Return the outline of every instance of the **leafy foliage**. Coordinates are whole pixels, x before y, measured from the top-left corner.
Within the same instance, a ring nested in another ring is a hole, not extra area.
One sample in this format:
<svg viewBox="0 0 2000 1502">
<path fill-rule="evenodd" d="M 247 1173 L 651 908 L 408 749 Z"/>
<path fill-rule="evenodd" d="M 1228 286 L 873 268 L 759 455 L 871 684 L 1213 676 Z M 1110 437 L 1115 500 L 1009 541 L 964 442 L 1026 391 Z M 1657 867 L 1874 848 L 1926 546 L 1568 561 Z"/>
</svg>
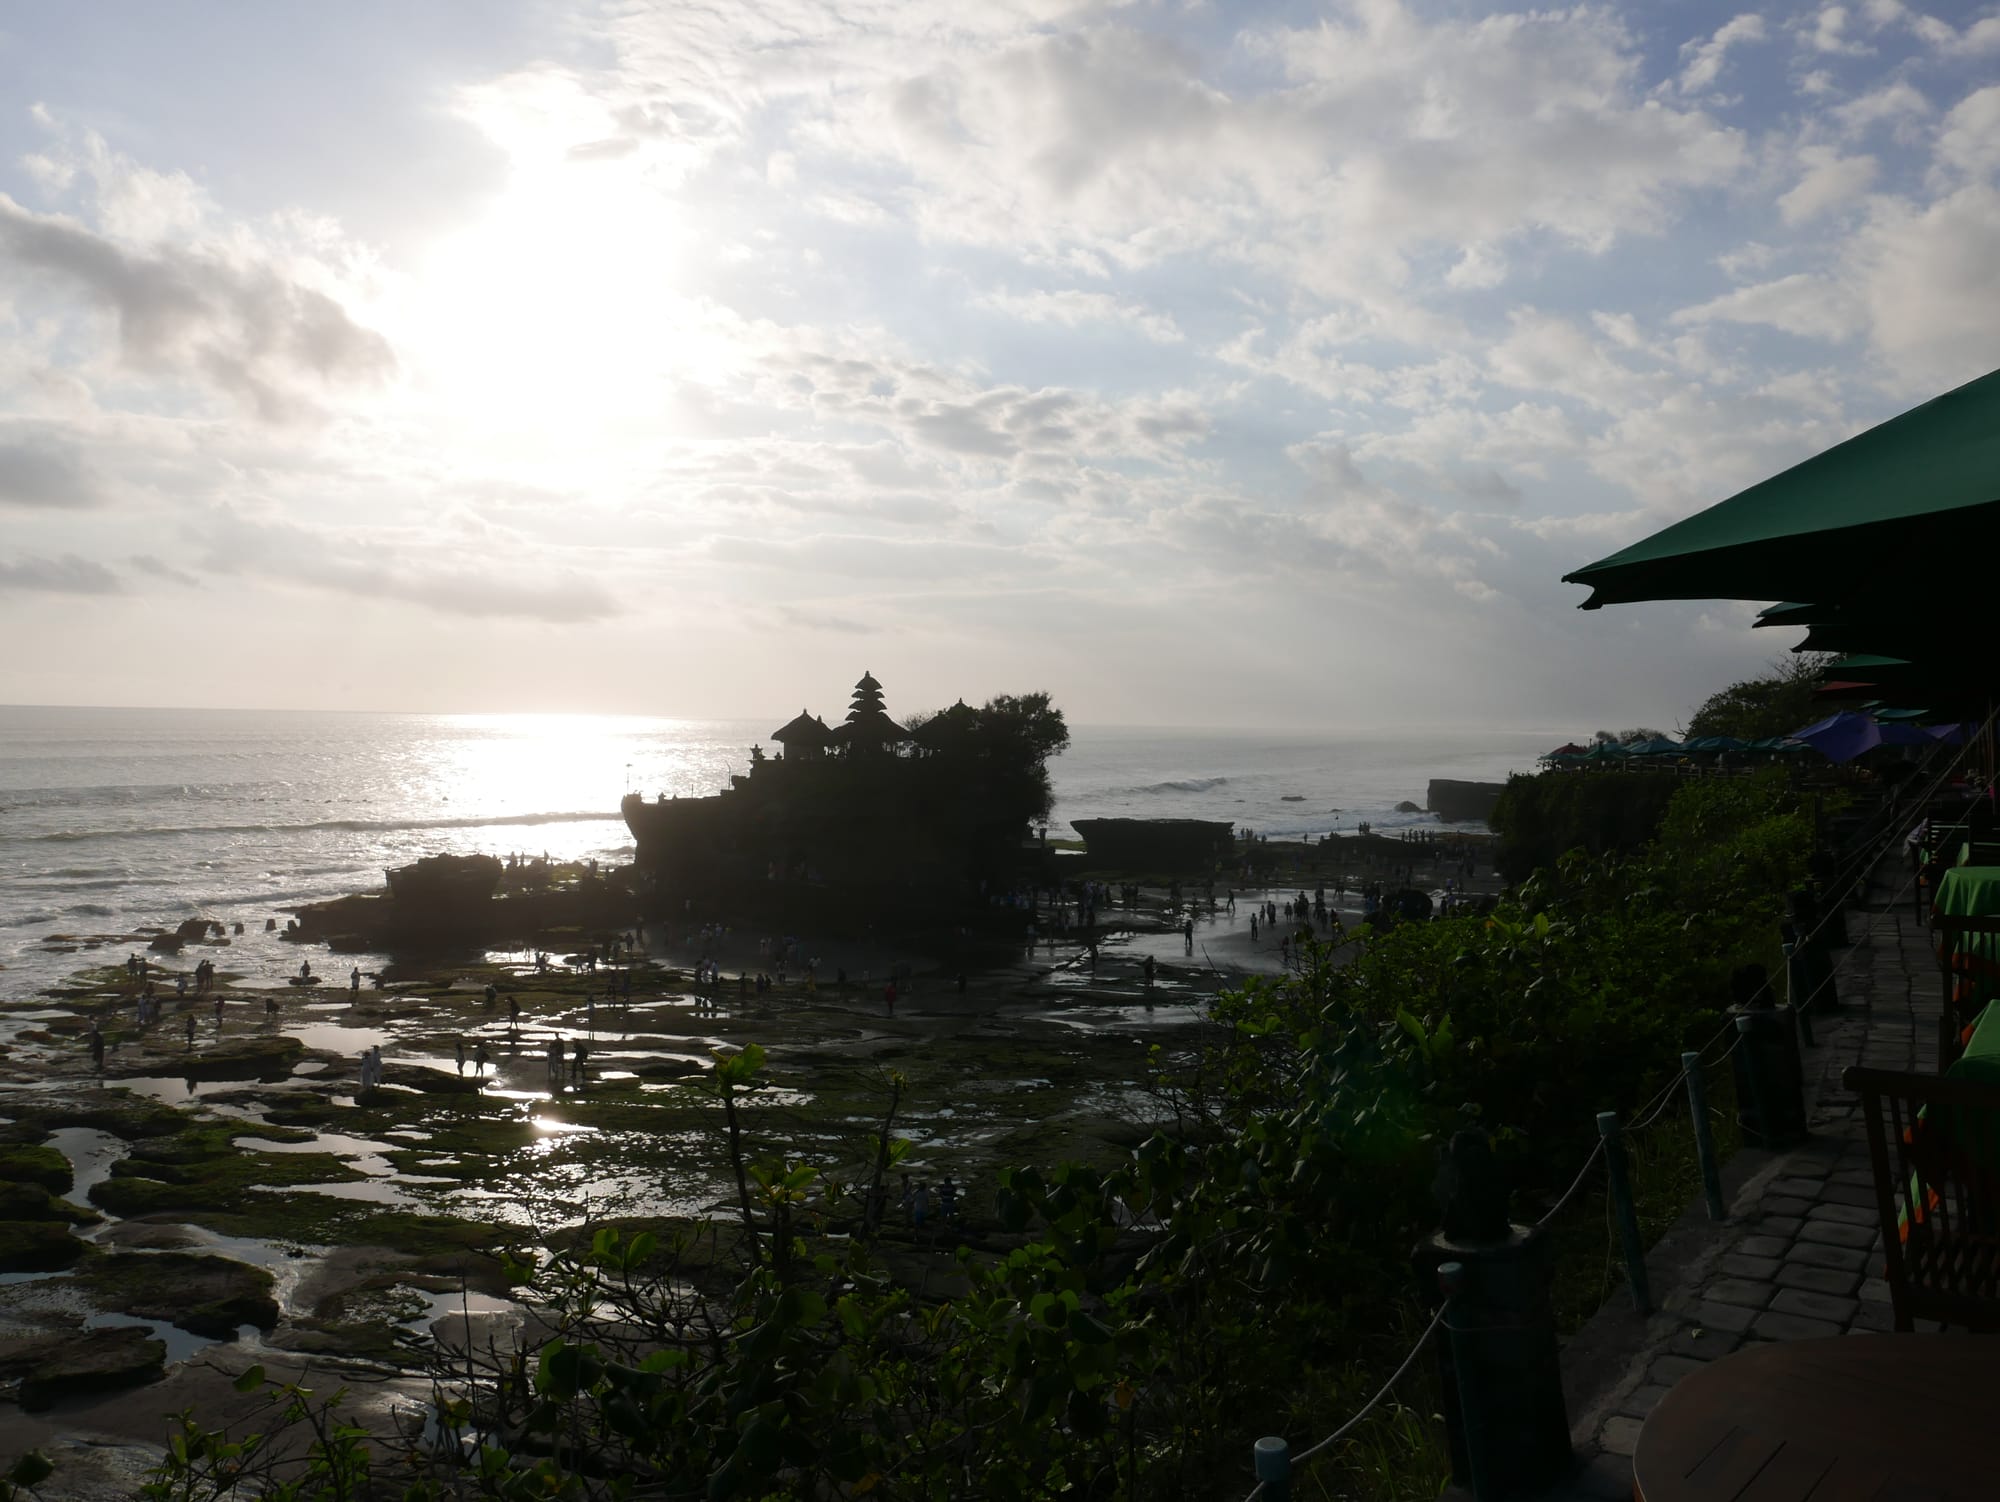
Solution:
<svg viewBox="0 0 2000 1502">
<path fill-rule="evenodd" d="M 1335 945 L 1302 943 L 1300 968 L 1221 997 L 1194 1050 L 1155 1056 L 1154 1091 L 1171 1124 L 1119 1165 L 1013 1169 L 1000 1177 L 997 1234 L 980 1254 L 961 1247 L 941 1297 L 894 1278 L 874 1231 L 902 1083 L 891 1078 L 872 1183 L 847 1186 L 811 1162 L 747 1157 L 737 1105 L 764 1082 L 763 1050 L 718 1053 L 711 1083 L 735 1168 L 736 1218 L 660 1231 L 607 1227 L 549 1255 L 508 1261 L 546 1336 L 516 1359 L 455 1354 L 431 1405 L 438 1442 L 391 1453 L 340 1418 L 340 1403 L 246 1373 L 277 1414 L 272 1434 L 229 1435 L 184 1419 L 146 1496 L 164 1502 L 250 1498 L 605 1498 L 1173 1499 L 1218 1496 L 1241 1484 L 1243 1450 L 1256 1433 L 1319 1433 L 1354 1409 L 1425 1320 L 1406 1251 L 1436 1220 L 1427 1193 L 1436 1143 L 1466 1122 L 1484 1123 L 1521 1194 L 1545 1203 L 1587 1152 L 1597 1108 L 1628 1108 L 1672 1074 L 1680 1049 L 1713 1033 L 1731 967 L 1766 941 L 1780 894 L 1802 873 L 1811 829 L 1780 775 L 1682 784 L 1643 849 L 1561 856 L 1493 913 L 1379 927 Z M 1441 1477 L 1424 1407 L 1391 1407 L 1316 1464 L 1349 1473 L 1369 1496 L 1436 1496 Z"/>
<path fill-rule="evenodd" d="M 1688 737 L 1729 736 L 1754 740 L 1786 735 L 1823 716 L 1812 695 L 1835 655 L 1823 653 L 1802 653 L 1774 662 L 1766 674 L 1729 685 L 1704 701 L 1687 723 Z"/>
</svg>

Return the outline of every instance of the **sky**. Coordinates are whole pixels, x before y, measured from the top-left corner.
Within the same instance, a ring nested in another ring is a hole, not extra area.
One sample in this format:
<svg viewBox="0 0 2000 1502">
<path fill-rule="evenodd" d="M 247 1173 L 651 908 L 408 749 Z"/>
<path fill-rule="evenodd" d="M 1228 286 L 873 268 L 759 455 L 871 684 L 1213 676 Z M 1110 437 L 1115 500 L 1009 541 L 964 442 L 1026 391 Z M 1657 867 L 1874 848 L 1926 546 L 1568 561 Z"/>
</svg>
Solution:
<svg viewBox="0 0 2000 1502">
<path fill-rule="evenodd" d="M 1753 603 L 1656 604 L 1583 614 L 1561 576 L 2000 362 L 2000 8 L 1680 1 L 1535 9 L 1375 0 L 1230 5 L 1189 0 L 692 0 L 663 4 L 106 4 L 0 10 L 0 640 L 0 702 L 763 716 L 838 712 L 865 668 L 898 712 L 1045 689 L 1076 723 L 1371 729 L 1392 726 L 1674 727 L 1710 692 L 1781 657 L 1796 634 L 1749 628 Z"/>
</svg>

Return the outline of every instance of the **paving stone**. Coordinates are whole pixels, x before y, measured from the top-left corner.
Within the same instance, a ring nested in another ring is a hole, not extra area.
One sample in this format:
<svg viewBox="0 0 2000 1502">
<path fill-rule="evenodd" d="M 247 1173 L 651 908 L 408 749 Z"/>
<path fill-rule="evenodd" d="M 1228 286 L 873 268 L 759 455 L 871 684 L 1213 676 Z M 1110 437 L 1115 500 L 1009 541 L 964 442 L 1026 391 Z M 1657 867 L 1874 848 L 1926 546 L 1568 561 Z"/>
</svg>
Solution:
<svg viewBox="0 0 2000 1502">
<path fill-rule="evenodd" d="M 1747 1331 L 1756 1311 L 1747 1307 L 1704 1299 L 1695 1309 L 1693 1317 L 1700 1326 L 1739 1335 Z"/>
<path fill-rule="evenodd" d="M 1669 1386 L 1660 1384 L 1647 1384 L 1636 1389 L 1621 1403 L 1619 1411 L 1623 1414 L 1643 1420 L 1670 1391 Z"/>
<path fill-rule="evenodd" d="M 1572 1481 L 1573 1493 L 1588 1498 L 1595 1502 L 1628 1502 L 1633 1495 L 1633 1466 L 1630 1456 L 1608 1453 L 1602 1453 L 1593 1457 L 1579 1468 Z"/>
<path fill-rule="evenodd" d="M 1822 1197 L 1824 1202 L 1845 1204 L 1872 1210 L 1877 1203 L 1872 1183 L 1867 1187 L 1851 1184 L 1827 1183 Z"/>
<path fill-rule="evenodd" d="M 1734 1278 L 1770 1281 L 1783 1264 L 1778 1258 L 1727 1254 L 1720 1259 L 1719 1265 L 1722 1272 Z"/>
<path fill-rule="evenodd" d="M 1764 1308 L 1770 1301 L 1775 1288 L 1770 1281 L 1741 1277 L 1722 1277 L 1710 1281 L 1702 1290 L 1706 1299 L 1756 1309 Z"/>
<path fill-rule="evenodd" d="M 1842 1169 L 1829 1176 L 1829 1183 L 1856 1185 L 1872 1190 L 1874 1185 L 1873 1171 L 1867 1167 L 1860 1169 Z"/>
<path fill-rule="evenodd" d="M 1810 1201 L 1819 1197 L 1826 1186 L 1822 1180 L 1816 1178 L 1782 1177 L 1772 1180 L 1768 1192 L 1773 1195 L 1800 1198 Z"/>
<path fill-rule="evenodd" d="M 1635 1452 L 1642 1426 L 1641 1420 L 1618 1415 L 1606 1421 L 1599 1435 L 1599 1442 L 1605 1452 L 1614 1455 L 1629 1457 Z"/>
<path fill-rule="evenodd" d="M 1791 1263 L 1799 1263 L 1848 1271 L 1860 1272 L 1868 1266 L 1872 1259 L 1865 1248 L 1829 1245 L 1801 1240 L 1792 1247 L 1786 1260 Z"/>
<path fill-rule="evenodd" d="M 1718 1329 L 1692 1326 L 1682 1328 L 1670 1339 L 1665 1349 L 1669 1354 L 1704 1362 L 1712 1361 L 1735 1350 L 1741 1342 L 1740 1335 Z"/>
<path fill-rule="evenodd" d="M 1802 1149 L 1795 1152 L 1786 1164 L 1787 1175 L 1793 1177 L 1824 1177 L 1840 1165 L 1840 1155 L 1837 1150 Z"/>
<path fill-rule="evenodd" d="M 1856 1206 L 1823 1202 L 1812 1206 L 1806 1213 L 1807 1221 L 1831 1221 L 1854 1225 L 1867 1225 L 1872 1227 L 1876 1224 L 1877 1214 L 1875 1210 Z"/>
<path fill-rule="evenodd" d="M 1705 1363 L 1691 1358 L 1670 1355 L 1656 1358 L 1647 1372 L 1648 1383 L 1669 1387 L 1686 1377 L 1702 1370 Z"/>
<path fill-rule="evenodd" d="M 1888 1303 L 1892 1300 L 1890 1286 L 1886 1278 L 1864 1278 L 1857 1293 L 1857 1297 L 1865 1302 Z"/>
<path fill-rule="evenodd" d="M 1890 1332 L 1893 1328 L 1893 1308 L 1887 1303 L 1864 1302 L 1859 1305 L 1852 1326 L 1853 1332 Z"/>
<path fill-rule="evenodd" d="M 1839 1335 L 1842 1327 L 1834 1321 L 1772 1311 L 1768 1311 L 1758 1315 L 1751 1328 L 1751 1333 L 1760 1338 L 1772 1340 L 1797 1340 Z"/>
<path fill-rule="evenodd" d="M 1796 1215 L 1766 1215 L 1757 1223 L 1756 1230 L 1760 1236 L 1788 1240 L 1797 1234 L 1806 1222 L 1804 1217 Z"/>
<path fill-rule="evenodd" d="M 1752 1235 L 1744 1237 L 1733 1249 L 1734 1253 L 1768 1259 L 1783 1258 L 1790 1244 L 1786 1238 L 1770 1235 Z"/>
<path fill-rule="evenodd" d="M 1850 1296 L 1854 1294 L 1861 1280 L 1860 1272 L 1819 1267 L 1795 1263 L 1787 1263 L 1772 1280 L 1778 1287 L 1789 1287 L 1841 1296 Z"/>
<path fill-rule="evenodd" d="M 1866 1249 L 1875 1244 L 1877 1233 L 1873 1225 L 1858 1225 L 1827 1221 L 1815 1221 L 1802 1228 L 1799 1239 L 1801 1243 L 1818 1243 L 1850 1248 Z"/>
<path fill-rule="evenodd" d="M 1768 1306 L 1774 1311 L 1845 1323 L 1851 1321 L 1859 1309 L 1858 1299 L 1787 1288 L 1778 1290 Z"/>
<path fill-rule="evenodd" d="M 1815 1201 L 1811 1199 L 1788 1195 L 1768 1194 L 1755 1203 L 1765 1214 L 1804 1215 Z"/>
</svg>

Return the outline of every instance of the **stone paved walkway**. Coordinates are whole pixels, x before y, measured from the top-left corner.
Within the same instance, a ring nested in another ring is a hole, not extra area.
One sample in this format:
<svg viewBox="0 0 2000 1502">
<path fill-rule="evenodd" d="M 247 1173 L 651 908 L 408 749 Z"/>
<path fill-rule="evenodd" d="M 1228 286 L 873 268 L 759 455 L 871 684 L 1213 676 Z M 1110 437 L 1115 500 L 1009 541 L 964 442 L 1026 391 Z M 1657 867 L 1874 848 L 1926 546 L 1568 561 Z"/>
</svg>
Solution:
<svg viewBox="0 0 2000 1502">
<path fill-rule="evenodd" d="M 1914 918 L 1900 867 L 1890 860 L 1866 904 L 1848 909 L 1850 948 L 1836 953 L 1839 1010 L 1814 1018 L 1815 1044 L 1804 1051 L 1810 1137 L 1786 1153 L 1741 1152 L 1724 1181 L 1731 1214 L 1716 1226 L 1698 1205 L 1648 1258 L 1658 1312 L 1642 1321 L 1623 1294 L 1564 1349 L 1565 1383 L 1579 1472 L 1547 1502 L 1605 1502 L 1632 1497 L 1631 1457 L 1645 1417 L 1679 1379 L 1748 1342 L 1801 1339 L 1891 1328 L 1861 1106 L 1840 1086 L 1841 1071 L 1856 1063 L 1897 1070 L 1933 1069 L 1940 986 L 1928 936 Z"/>
</svg>

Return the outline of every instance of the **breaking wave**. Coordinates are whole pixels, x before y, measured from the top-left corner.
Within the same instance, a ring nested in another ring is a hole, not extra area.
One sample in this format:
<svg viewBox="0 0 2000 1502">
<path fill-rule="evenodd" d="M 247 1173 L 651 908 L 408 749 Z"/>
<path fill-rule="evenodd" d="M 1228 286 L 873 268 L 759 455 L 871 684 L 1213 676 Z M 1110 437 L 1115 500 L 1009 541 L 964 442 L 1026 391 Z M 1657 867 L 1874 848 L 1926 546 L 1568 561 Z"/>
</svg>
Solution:
<svg viewBox="0 0 2000 1502">
<path fill-rule="evenodd" d="M 1224 776 L 1216 776 L 1165 781 L 1157 783 L 1115 790 L 1112 796 L 1133 796 L 1199 792 L 1226 785 L 1230 779 Z"/>
<path fill-rule="evenodd" d="M 211 835 L 286 834 L 333 831 L 365 833 L 599 822 L 623 822 L 616 812 L 559 812 L 406 820 L 370 820 L 336 819 L 287 824 L 259 823 L 59 831 L 25 837 L 25 842 L 75 842 Z"/>
</svg>

